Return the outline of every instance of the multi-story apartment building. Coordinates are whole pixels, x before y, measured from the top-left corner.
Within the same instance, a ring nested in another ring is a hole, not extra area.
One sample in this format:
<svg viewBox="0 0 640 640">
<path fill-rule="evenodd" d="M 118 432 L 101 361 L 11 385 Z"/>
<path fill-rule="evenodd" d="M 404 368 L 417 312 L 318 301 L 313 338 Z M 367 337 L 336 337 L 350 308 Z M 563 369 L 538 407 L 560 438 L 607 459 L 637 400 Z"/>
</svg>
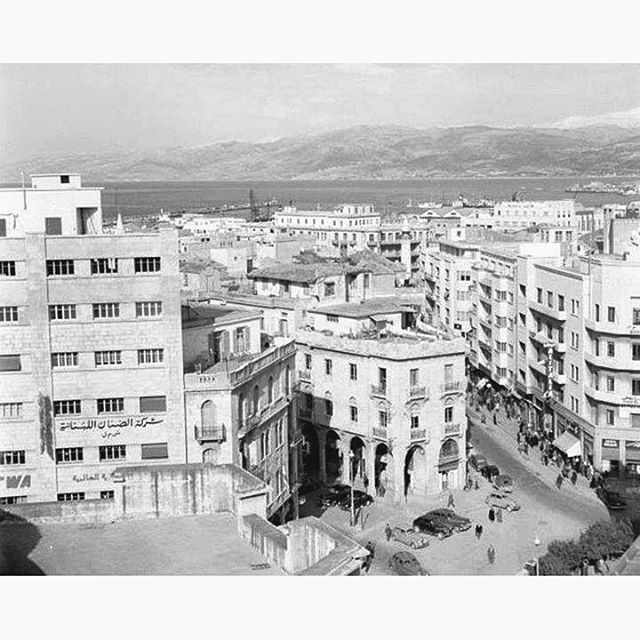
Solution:
<svg viewBox="0 0 640 640">
<path fill-rule="evenodd" d="M 228 306 L 199 304 L 183 307 L 183 324 L 185 348 L 185 402 L 189 449 L 188 461 L 237 464 L 265 482 L 270 488 L 267 509 L 268 518 L 277 515 L 282 522 L 296 481 L 296 450 L 288 445 L 295 442 L 296 421 L 289 418 L 295 367 L 295 343 L 290 339 L 271 341 L 269 345 L 262 345 L 260 337 L 260 314 Z"/>
<path fill-rule="evenodd" d="M 460 339 L 444 340 L 433 335 L 399 328 L 408 309 L 385 309 L 384 318 L 372 313 L 362 318 L 334 308 L 314 311 L 316 315 L 327 312 L 322 331 L 308 329 L 298 332 L 298 380 L 301 393 L 298 402 L 301 430 L 306 442 L 305 475 L 329 482 L 339 480 L 396 499 L 409 495 L 423 495 L 463 486 L 464 479 L 466 423 L 464 393 L 464 341 Z M 332 333 L 328 328 L 331 324 L 336 328 Z"/>
<path fill-rule="evenodd" d="M 33 176 L 32 188 L 0 190 L 0 228 L 9 237 L 0 237 L 0 500 L 5 503 L 56 500 L 77 500 L 112 496 L 111 470 L 126 463 L 184 462 L 185 448 L 177 232 L 169 228 L 146 234 L 102 234 L 100 190 L 82 188 L 79 175 Z"/>
<path fill-rule="evenodd" d="M 274 224 L 279 233 L 313 236 L 319 245 L 348 245 L 362 249 L 368 247 L 378 247 L 380 226 L 380 214 L 375 211 L 373 205 L 367 204 L 344 204 L 331 211 L 311 210 L 299 210 L 294 207 L 285 207 L 274 215 Z"/>
<path fill-rule="evenodd" d="M 549 225 L 559 227 L 575 227 L 578 223 L 575 214 L 575 200 L 543 201 L 526 201 L 514 200 L 497 203 L 494 208 L 494 221 L 493 228 L 521 228 L 536 225 Z"/>
</svg>

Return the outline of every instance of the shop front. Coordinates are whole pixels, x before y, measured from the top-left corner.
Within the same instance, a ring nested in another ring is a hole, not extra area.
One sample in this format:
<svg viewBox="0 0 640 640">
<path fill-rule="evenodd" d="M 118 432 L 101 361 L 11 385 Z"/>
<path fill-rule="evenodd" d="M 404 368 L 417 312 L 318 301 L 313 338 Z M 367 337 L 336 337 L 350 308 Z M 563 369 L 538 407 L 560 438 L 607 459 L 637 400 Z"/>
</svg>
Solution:
<svg viewBox="0 0 640 640">
<path fill-rule="evenodd" d="M 625 441 L 625 476 L 633 478 L 640 478 L 640 441 Z"/>
<path fill-rule="evenodd" d="M 602 439 L 602 471 L 613 477 L 619 477 L 620 473 L 620 451 L 619 440 L 609 439 Z"/>
</svg>

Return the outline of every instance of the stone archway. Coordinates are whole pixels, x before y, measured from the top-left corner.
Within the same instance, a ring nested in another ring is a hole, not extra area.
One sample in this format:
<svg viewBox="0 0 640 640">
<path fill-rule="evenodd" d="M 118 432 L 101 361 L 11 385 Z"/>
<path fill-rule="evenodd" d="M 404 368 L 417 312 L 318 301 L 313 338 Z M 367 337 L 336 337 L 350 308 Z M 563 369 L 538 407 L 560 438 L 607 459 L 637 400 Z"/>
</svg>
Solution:
<svg viewBox="0 0 640 640">
<path fill-rule="evenodd" d="M 460 479 L 458 476 L 459 458 L 460 457 L 458 444 L 456 440 L 452 438 L 447 438 L 442 444 L 440 449 L 438 461 L 438 466 L 440 490 L 448 490 L 458 488 Z"/>
<path fill-rule="evenodd" d="M 395 492 L 393 457 L 389 450 L 388 446 L 383 443 L 379 443 L 375 450 L 375 459 L 374 468 L 375 472 L 374 487 L 376 495 L 382 498 L 388 493 L 392 496 Z"/>
<path fill-rule="evenodd" d="M 319 440 L 316 428 L 311 424 L 303 421 L 301 430 L 306 444 L 302 456 L 303 474 L 306 479 L 318 480 L 320 476 L 320 461 Z"/>
<path fill-rule="evenodd" d="M 216 464 L 218 456 L 218 451 L 213 448 L 206 448 L 202 453 L 202 457 L 203 463 L 208 464 Z"/>
<path fill-rule="evenodd" d="M 424 448 L 419 445 L 415 445 L 409 448 L 405 457 L 404 472 L 404 495 L 425 495 L 427 491 L 427 480 L 426 457 Z"/>
<path fill-rule="evenodd" d="M 353 454 L 353 457 L 350 456 L 350 464 L 349 475 L 345 482 L 350 483 L 352 479 L 354 483 L 359 482 L 363 482 L 366 474 L 366 449 L 364 441 L 359 436 L 355 436 L 351 438 L 350 446 L 350 450 Z"/>
<path fill-rule="evenodd" d="M 340 449 L 341 445 L 341 440 L 339 435 L 333 430 L 328 430 L 326 437 L 325 452 L 326 470 L 327 480 L 328 484 L 334 484 L 343 474 L 343 462 Z"/>
</svg>

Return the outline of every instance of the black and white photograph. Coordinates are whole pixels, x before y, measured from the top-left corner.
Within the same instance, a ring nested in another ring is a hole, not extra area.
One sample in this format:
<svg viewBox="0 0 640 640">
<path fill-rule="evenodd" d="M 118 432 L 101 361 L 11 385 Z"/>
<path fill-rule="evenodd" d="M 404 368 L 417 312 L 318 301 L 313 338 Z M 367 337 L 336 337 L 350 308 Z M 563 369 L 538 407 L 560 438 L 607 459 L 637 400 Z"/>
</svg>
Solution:
<svg viewBox="0 0 640 640">
<path fill-rule="evenodd" d="M 46 52 L 0 59 L 0 576 L 0 587 L 11 591 L 16 576 L 121 577 L 114 588 L 134 577 L 216 576 L 216 594 L 240 584 L 269 592 L 286 583 L 290 609 L 306 608 L 317 622 L 288 625 L 286 614 L 268 623 L 282 633 L 303 632 L 349 604 L 348 592 L 372 589 L 367 607 L 354 607 L 355 616 L 374 616 L 377 601 L 400 607 L 402 588 L 418 597 L 467 583 L 492 595 L 486 620 L 499 620 L 501 607 L 528 610 L 526 590 L 564 576 L 561 592 L 600 591 L 601 579 L 640 575 L 640 60 L 577 60 L 568 53 L 549 60 L 542 43 L 523 61 L 509 45 L 501 58 L 478 59 L 476 47 L 461 50 L 462 59 L 394 57 L 373 34 L 369 43 L 364 5 L 361 24 L 352 25 L 352 49 L 340 50 L 347 30 L 311 36 L 296 60 L 270 56 L 269 43 L 286 50 L 287 24 L 263 30 L 264 44 L 230 60 L 217 52 L 180 59 L 170 38 L 144 33 L 152 49 L 120 60 L 114 23 L 105 22 L 106 48 L 94 57 L 84 32 L 72 57 L 65 37 L 60 61 Z M 211 33 L 248 43 L 259 19 L 247 12 L 248 35 L 220 19 Z M 299 606 L 294 599 L 319 577 L 360 577 L 361 582 L 323 581 Z M 510 31 L 478 26 L 480 43 L 501 37 L 518 40 Z M 454 49 L 466 38 L 451 24 L 445 38 Z M 251 624 L 248 602 L 233 614 L 239 624 Z M 361 41 L 372 61 L 353 54 Z M 581 606 L 567 594 L 567 609 Z"/>
</svg>

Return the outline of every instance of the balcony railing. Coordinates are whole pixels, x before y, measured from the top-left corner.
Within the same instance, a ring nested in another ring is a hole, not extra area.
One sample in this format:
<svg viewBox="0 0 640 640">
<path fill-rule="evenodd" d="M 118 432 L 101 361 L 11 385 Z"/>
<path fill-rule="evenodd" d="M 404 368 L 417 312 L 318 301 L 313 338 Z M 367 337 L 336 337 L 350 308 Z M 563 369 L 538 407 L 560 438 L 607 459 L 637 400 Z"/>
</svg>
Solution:
<svg viewBox="0 0 640 640">
<path fill-rule="evenodd" d="M 372 385 L 371 390 L 371 395 L 377 397 L 381 397 L 386 398 L 387 394 L 387 386 L 385 385 Z"/>
<path fill-rule="evenodd" d="M 444 426 L 444 431 L 445 435 L 456 435 L 460 434 L 461 425 L 458 421 L 457 423 L 446 423 Z"/>
<path fill-rule="evenodd" d="M 201 444 L 207 442 L 224 442 L 226 433 L 225 425 L 223 423 L 222 425 L 195 427 L 195 439 Z"/>
<path fill-rule="evenodd" d="M 529 306 L 531 310 L 538 313 L 555 319 L 559 321 L 567 321 L 567 314 L 566 310 L 560 310 L 546 306 L 536 301 L 529 300 Z"/>
<path fill-rule="evenodd" d="M 300 370 L 298 373 L 299 380 L 303 382 L 311 382 L 311 371 L 309 370 Z"/>
<path fill-rule="evenodd" d="M 458 454 L 455 454 L 451 455 L 441 455 L 438 460 L 438 464 L 441 466 L 450 464 L 455 463 L 459 461 L 459 456 Z"/>
<path fill-rule="evenodd" d="M 461 381 L 458 380 L 454 381 L 448 381 L 441 385 L 441 391 L 445 393 L 458 391 L 461 387 Z"/>
<path fill-rule="evenodd" d="M 263 408 L 253 415 L 246 418 L 244 422 L 244 430 L 247 431 L 253 428 L 259 424 L 269 419 L 280 410 L 285 407 L 287 401 L 285 395 L 275 399 L 275 401 Z"/>
<path fill-rule="evenodd" d="M 427 390 L 425 386 L 414 386 L 409 388 L 408 395 L 410 399 L 417 399 L 426 398 L 428 394 Z"/>
<path fill-rule="evenodd" d="M 373 433 L 374 437 L 385 439 L 387 439 L 387 436 L 388 432 L 386 428 L 380 427 L 373 427 Z"/>
<path fill-rule="evenodd" d="M 412 429 L 410 432 L 410 439 L 413 443 L 413 441 L 424 440 L 426 439 L 426 429 Z"/>
</svg>

